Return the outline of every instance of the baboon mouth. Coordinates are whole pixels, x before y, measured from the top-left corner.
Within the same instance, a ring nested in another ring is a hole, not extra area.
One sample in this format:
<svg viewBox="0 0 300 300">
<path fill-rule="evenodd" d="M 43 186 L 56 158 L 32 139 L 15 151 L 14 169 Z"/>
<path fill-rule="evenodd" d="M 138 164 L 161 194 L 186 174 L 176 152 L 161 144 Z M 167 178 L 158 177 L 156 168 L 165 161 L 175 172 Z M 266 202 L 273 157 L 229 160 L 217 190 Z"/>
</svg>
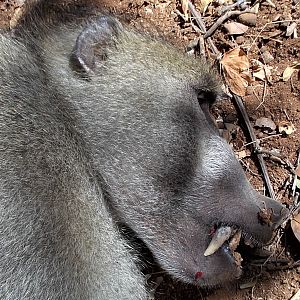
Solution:
<svg viewBox="0 0 300 300">
<path fill-rule="evenodd" d="M 234 226 L 229 226 L 223 225 L 218 227 L 214 233 L 211 241 L 204 253 L 204 256 L 209 256 L 214 254 L 217 250 L 221 248 L 234 259 L 235 264 L 239 267 L 241 266 L 242 258 L 241 254 L 236 250 L 242 241 L 247 246 L 253 247 L 257 247 L 260 243 L 251 235 Z"/>
</svg>

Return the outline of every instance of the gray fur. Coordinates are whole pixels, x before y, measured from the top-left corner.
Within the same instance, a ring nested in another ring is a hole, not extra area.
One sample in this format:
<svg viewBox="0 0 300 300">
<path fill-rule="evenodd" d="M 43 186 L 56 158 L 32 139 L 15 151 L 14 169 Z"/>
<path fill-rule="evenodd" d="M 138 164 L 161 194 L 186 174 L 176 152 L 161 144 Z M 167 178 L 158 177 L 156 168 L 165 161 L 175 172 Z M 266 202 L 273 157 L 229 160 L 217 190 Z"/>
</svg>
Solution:
<svg viewBox="0 0 300 300">
<path fill-rule="evenodd" d="M 40 25 L 36 38 L 26 27 L 14 37 L 2 33 L 0 39 L 0 107 L 0 196 L 0 275 L 1 299 L 102 299 L 145 299 L 144 279 L 137 267 L 134 251 L 118 231 L 115 221 L 125 223 L 144 241 L 160 264 L 174 277 L 193 283 L 196 272 L 200 271 L 204 274 L 197 284 L 212 285 L 233 280 L 238 271 L 230 256 L 221 250 L 209 257 L 202 256 L 210 240 L 209 231 L 213 225 L 222 223 L 237 225 L 263 243 L 271 238 L 272 230 L 270 226 L 260 224 L 256 214 L 265 206 L 271 207 L 278 218 L 282 207 L 274 201 L 258 195 L 249 184 L 230 147 L 219 136 L 198 104 L 198 96 L 207 95 L 207 102 L 212 103 L 219 92 L 218 82 L 208 66 L 186 56 L 167 44 L 127 29 L 117 23 L 118 34 L 107 37 L 112 41 L 104 46 L 106 58 L 95 56 L 95 64 L 89 63 L 86 76 L 74 69 L 70 60 L 77 38 L 85 27 L 73 24 L 55 26 L 50 30 Z"/>
</svg>

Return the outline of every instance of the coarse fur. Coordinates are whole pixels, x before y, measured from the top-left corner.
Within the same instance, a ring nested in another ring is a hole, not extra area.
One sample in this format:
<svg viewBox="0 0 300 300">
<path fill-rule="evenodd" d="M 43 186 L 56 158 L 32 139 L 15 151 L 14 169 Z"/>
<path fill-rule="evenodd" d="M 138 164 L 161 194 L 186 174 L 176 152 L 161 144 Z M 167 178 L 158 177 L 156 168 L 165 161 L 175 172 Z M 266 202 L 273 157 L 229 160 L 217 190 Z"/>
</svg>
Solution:
<svg viewBox="0 0 300 300">
<path fill-rule="evenodd" d="M 147 299 L 143 277 L 136 264 L 135 252 L 117 229 L 116 222 L 126 224 L 149 248 L 159 263 L 174 277 L 203 286 L 217 284 L 233 280 L 240 272 L 228 250 L 223 248 L 207 258 L 203 254 L 211 238 L 208 233 L 215 224 L 232 224 L 263 244 L 271 239 L 273 227 L 260 222 L 258 214 L 262 208 L 272 208 L 275 223 L 280 219 L 282 206 L 273 200 L 259 195 L 249 184 L 229 145 L 219 136 L 206 111 L 198 104 L 212 104 L 220 92 L 219 83 L 209 66 L 200 61 L 186 56 L 168 44 L 125 27 L 112 17 L 104 16 L 79 22 L 47 23 L 42 17 L 31 26 L 25 22 L 13 33 L 1 34 L 0 39 L 0 169 L 0 254 L 0 277 L 1 299 Z M 203 272 L 202 277 L 196 281 L 194 275 Z M 41 5 L 36 11 L 44 13 Z"/>
</svg>

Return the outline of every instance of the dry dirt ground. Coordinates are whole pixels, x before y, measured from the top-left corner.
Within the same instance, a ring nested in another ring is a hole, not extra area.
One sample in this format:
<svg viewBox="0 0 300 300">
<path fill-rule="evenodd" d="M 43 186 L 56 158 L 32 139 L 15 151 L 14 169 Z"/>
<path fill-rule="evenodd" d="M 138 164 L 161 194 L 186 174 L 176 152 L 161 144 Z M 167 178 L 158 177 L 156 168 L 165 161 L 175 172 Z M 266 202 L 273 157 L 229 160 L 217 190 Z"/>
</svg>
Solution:
<svg viewBox="0 0 300 300">
<path fill-rule="evenodd" d="M 266 117 L 268 121 L 272 120 L 277 126 L 287 121 L 290 128 L 294 127 L 295 131 L 288 135 L 278 134 L 278 129 L 267 129 L 255 128 L 255 133 L 260 139 L 260 145 L 265 152 L 272 151 L 280 154 L 278 160 L 278 155 L 266 156 L 265 161 L 272 185 L 277 199 L 291 208 L 293 201 L 291 195 L 293 172 L 291 166 L 297 167 L 297 160 L 300 143 L 300 71 L 296 71 L 288 81 L 282 81 L 283 71 L 294 62 L 300 62 L 300 39 L 295 37 L 295 33 L 288 37 L 286 35 L 287 26 L 295 21 L 300 36 L 300 0 L 274 0 L 270 1 L 260 1 L 256 22 L 241 36 L 229 35 L 224 31 L 224 23 L 219 26 L 211 38 L 221 54 L 239 46 L 244 50 L 248 58 L 258 60 L 264 63 L 265 69 L 264 74 L 270 70 L 271 76 L 266 80 L 256 80 L 251 82 L 245 96 L 242 97 L 252 125 L 262 117 Z M 244 262 L 245 275 L 234 285 L 215 290 L 203 290 L 174 281 L 165 274 L 155 267 L 149 269 L 149 286 L 156 286 L 154 299 L 206 299 L 210 300 L 223 299 L 261 299 L 272 300 L 286 299 L 300 300 L 300 294 L 294 295 L 300 290 L 300 243 L 295 237 L 289 223 L 279 232 L 279 237 L 273 245 L 268 248 L 264 258 Z M 134 0 L 103 0 L 99 5 L 127 20 L 131 25 L 162 36 L 183 51 L 196 39 L 201 35 L 194 20 L 189 19 L 183 20 L 184 9 L 181 2 L 173 0 L 150 0 L 146 1 Z M 256 189 L 262 193 L 266 191 L 264 180 L 255 155 L 247 143 L 251 142 L 242 118 L 229 99 L 216 105 L 213 112 L 222 128 L 225 122 L 229 124 L 224 132 L 238 155 L 249 179 Z M 0 2 L 0 27 L 6 27 L 14 24 L 14 16 L 24 1 L 20 0 L 6 0 Z M 216 22 L 217 17 L 214 13 L 217 9 L 229 1 L 214 1 L 203 16 L 204 22 L 208 28 Z M 197 10 L 201 12 L 201 4 L 206 1 L 195 0 L 194 4 Z M 211 51 L 207 49 L 208 59 L 213 63 L 215 58 Z"/>
</svg>

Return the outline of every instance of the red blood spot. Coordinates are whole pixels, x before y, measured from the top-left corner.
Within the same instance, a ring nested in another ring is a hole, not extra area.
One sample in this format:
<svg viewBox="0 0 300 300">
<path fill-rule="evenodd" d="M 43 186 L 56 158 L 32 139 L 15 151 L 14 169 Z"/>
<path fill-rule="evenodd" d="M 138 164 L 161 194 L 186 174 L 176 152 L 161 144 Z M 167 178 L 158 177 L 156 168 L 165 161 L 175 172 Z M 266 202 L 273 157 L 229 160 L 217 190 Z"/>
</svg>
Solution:
<svg viewBox="0 0 300 300">
<path fill-rule="evenodd" d="M 203 276 L 203 272 L 199 272 L 201 271 L 197 272 L 196 271 L 195 277 L 196 282 L 198 280 Z"/>
</svg>

